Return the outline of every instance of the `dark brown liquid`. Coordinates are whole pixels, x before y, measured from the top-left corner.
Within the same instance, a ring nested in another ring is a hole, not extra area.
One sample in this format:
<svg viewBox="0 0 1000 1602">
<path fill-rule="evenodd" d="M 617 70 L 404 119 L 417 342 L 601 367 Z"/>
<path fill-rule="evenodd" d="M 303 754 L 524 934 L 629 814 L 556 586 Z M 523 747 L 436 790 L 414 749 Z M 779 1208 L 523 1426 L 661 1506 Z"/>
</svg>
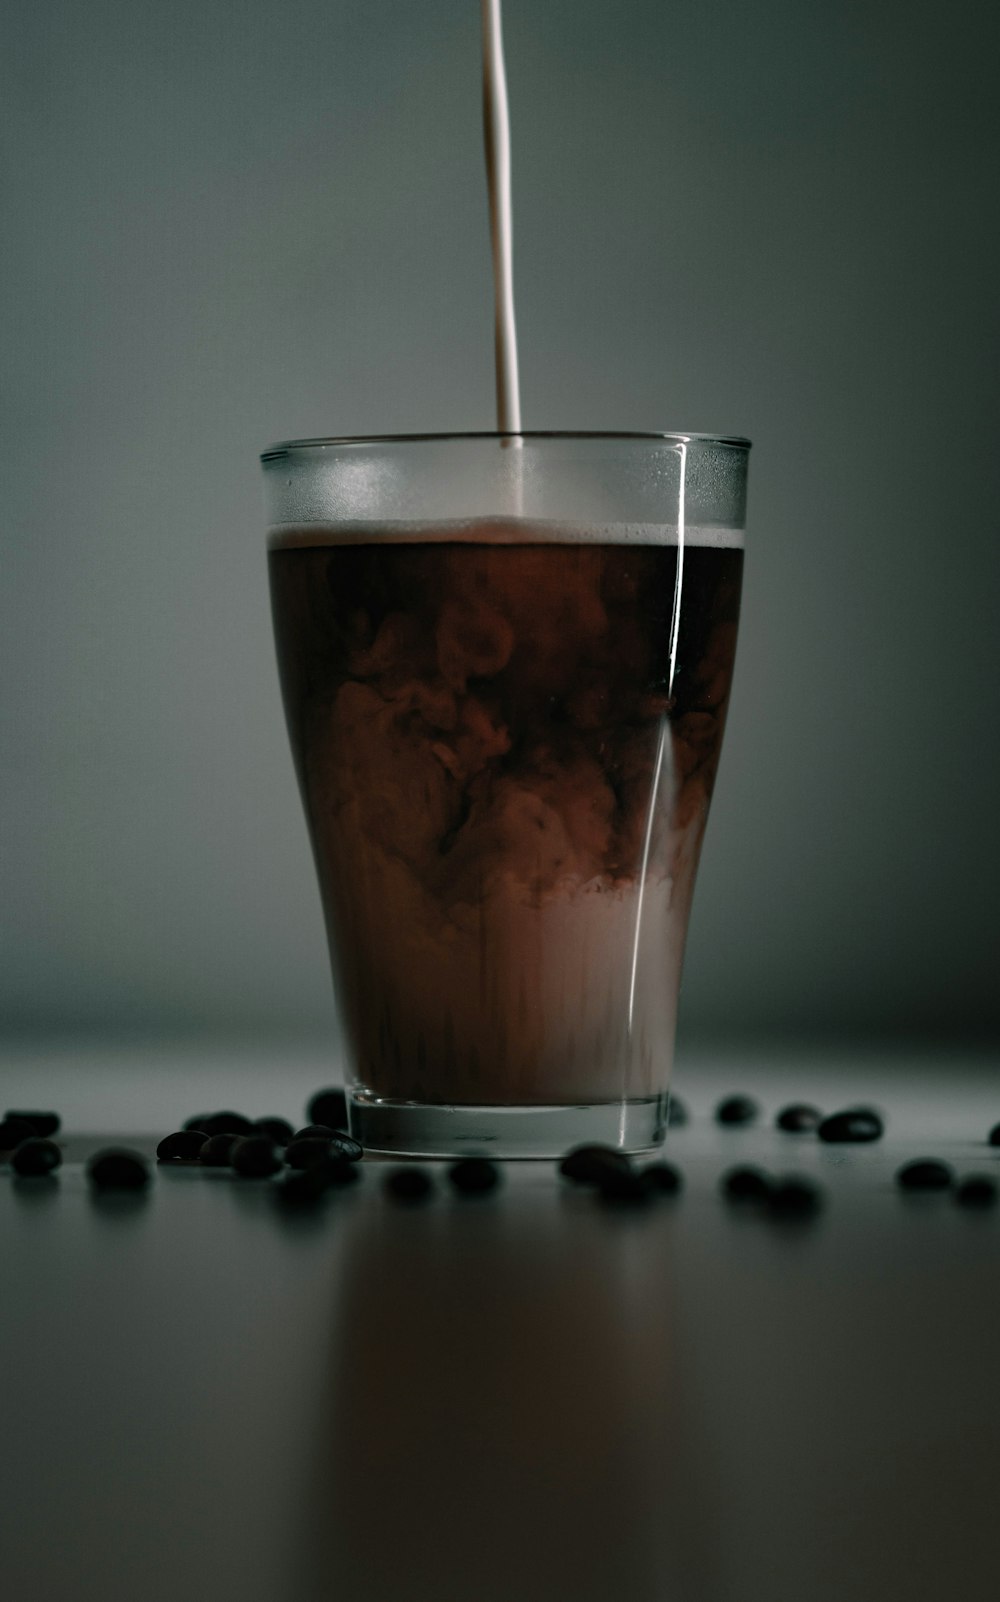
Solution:
<svg viewBox="0 0 1000 1602">
<path fill-rule="evenodd" d="M 361 1085 L 381 1098 L 488 1105 L 549 1104 L 654 1095 L 664 1088 L 671 1060 L 677 985 L 697 856 L 718 760 L 732 673 L 742 565 L 741 549 L 686 546 L 677 602 L 678 551 L 673 545 L 383 543 L 285 547 L 270 555 L 272 602 L 286 714 L 319 875 L 334 970 Z"/>
</svg>

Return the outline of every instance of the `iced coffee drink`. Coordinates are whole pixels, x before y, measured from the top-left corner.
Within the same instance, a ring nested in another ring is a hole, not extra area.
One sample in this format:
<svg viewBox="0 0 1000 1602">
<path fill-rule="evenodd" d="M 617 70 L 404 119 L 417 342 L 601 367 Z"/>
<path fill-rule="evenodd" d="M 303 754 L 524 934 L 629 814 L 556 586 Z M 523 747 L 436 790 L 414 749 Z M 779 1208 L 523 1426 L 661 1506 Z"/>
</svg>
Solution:
<svg viewBox="0 0 1000 1602">
<path fill-rule="evenodd" d="M 678 987 L 689 908 L 730 695 L 743 557 L 738 528 L 563 524 L 521 517 L 439 522 L 291 523 L 272 530 L 269 557 L 273 613 L 287 722 L 315 858 L 337 987 L 352 1055 L 355 1103 L 363 1109 L 424 1107 L 487 1110 L 652 1107 L 651 1140 L 661 1119 L 672 1056 Z"/>
</svg>

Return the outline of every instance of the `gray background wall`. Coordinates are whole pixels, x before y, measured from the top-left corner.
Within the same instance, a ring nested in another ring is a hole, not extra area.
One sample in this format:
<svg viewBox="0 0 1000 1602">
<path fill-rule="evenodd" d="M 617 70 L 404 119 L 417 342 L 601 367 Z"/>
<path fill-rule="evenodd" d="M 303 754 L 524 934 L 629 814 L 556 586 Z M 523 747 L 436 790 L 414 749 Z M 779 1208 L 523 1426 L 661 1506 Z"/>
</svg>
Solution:
<svg viewBox="0 0 1000 1602">
<path fill-rule="evenodd" d="M 267 609 L 256 451 L 275 437 L 492 426 L 489 257 L 480 136 L 476 0 L 284 0 L 8 2 L 4 71 L 3 264 L 3 1011 L 12 1030 L 324 1030 L 333 1018 L 318 905 L 281 719 Z M 752 437 L 750 561 L 736 694 L 696 903 L 683 1005 L 687 1033 L 986 1033 L 997 1024 L 998 399 L 997 7 L 733 0 L 707 7 L 638 0 L 507 0 L 505 21 L 514 131 L 516 270 L 526 427 L 745 431 Z"/>
</svg>

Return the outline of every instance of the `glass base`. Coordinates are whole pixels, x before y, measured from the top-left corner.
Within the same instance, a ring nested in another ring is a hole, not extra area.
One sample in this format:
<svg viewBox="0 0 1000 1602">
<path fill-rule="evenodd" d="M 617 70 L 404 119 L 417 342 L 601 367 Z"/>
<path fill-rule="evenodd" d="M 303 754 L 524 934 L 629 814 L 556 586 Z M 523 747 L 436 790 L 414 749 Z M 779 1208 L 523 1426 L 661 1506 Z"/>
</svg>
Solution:
<svg viewBox="0 0 1000 1602">
<path fill-rule="evenodd" d="M 649 1151 L 664 1141 L 668 1096 L 601 1104 L 562 1106 L 498 1106 L 438 1105 L 388 1101 L 359 1092 L 349 1095 L 350 1132 L 370 1153 L 452 1159 L 472 1155 L 517 1159 L 555 1159 L 576 1145 L 592 1142 L 606 1144 L 627 1153 Z"/>
</svg>

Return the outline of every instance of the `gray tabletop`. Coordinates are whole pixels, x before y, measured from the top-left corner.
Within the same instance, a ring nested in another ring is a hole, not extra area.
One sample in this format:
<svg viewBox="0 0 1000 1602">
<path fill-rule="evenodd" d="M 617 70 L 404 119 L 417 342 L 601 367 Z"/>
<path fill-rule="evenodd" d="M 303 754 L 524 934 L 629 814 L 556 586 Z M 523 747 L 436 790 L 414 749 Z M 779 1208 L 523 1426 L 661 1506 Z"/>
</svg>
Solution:
<svg viewBox="0 0 1000 1602">
<path fill-rule="evenodd" d="M 695 1602 L 885 1602 L 994 1592 L 1000 1488 L 1000 1212 L 964 1212 L 949 1195 L 904 1197 L 892 1179 L 907 1157 L 939 1154 L 963 1172 L 1000 1172 L 1000 1155 L 983 1137 L 1000 1115 L 1000 1081 L 990 1062 L 976 1059 L 747 1055 L 688 1063 L 677 1081 L 695 1116 L 668 1137 L 668 1154 L 684 1172 L 684 1193 L 639 1213 L 612 1212 L 559 1181 L 551 1164 L 508 1164 L 500 1193 L 473 1201 L 451 1193 L 441 1164 L 431 1201 L 405 1209 L 383 1193 L 384 1165 L 367 1159 L 361 1184 L 309 1214 L 276 1207 L 271 1184 L 210 1172 L 158 1170 L 146 1195 L 95 1198 L 81 1160 L 112 1133 L 151 1151 L 157 1135 L 211 1104 L 299 1117 L 306 1092 L 332 1077 L 320 1057 L 120 1050 L 7 1053 L 0 1075 L 3 1103 L 62 1106 L 67 1160 L 53 1183 L 0 1179 L 0 1372 L 3 1376 L 2 1571 L 9 1593 L 68 1598 L 470 1598 L 524 1602 L 615 1596 Z M 719 1174 L 744 1159 L 819 1178 L 827 1203 L 814 1221 L 779 1223 L 721 1200 Z M 886 1108 L 887 1136 L 877 1147 L 836 1148 L 774 1130 L 773 1110 L 794 1096 L 839 1106 L 861 1096 Z M 724 1131 L 709 1116 L 717 1096 L 737 1088 L 759 1095 L 766 1117 L 752 1130 Z"/>
</svg>

